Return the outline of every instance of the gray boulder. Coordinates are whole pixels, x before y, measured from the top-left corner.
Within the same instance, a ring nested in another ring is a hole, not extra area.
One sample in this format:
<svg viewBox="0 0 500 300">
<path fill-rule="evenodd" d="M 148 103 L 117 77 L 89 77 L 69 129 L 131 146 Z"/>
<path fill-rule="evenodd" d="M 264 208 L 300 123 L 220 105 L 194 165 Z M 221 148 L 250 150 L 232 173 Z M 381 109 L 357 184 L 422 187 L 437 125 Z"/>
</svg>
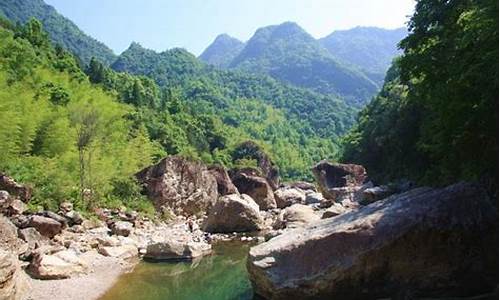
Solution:
<svg viewBox="0 0 500 300">
<path fill-rule="evenodd" d="M 311 169 L 321 192 L 326 199 L 337 200 L 339 197 L 339 193 L 346 192 L 353 192 L 355 188 L 363 185 L 367 177 L 365 168 L 361 165 L 332 163 L 324 160 L 317 164 Z M 341 190 L 337 189 L 341 188 Z"/>
<path fill-rule="evenodd" d="M 212 251 L 211 245 L 205 242 L 199 241 L 189 241 L 187 242 L 170 239 L 156 239 L 147 245 L 146 252 L 144 256 L 145 259 L 154 260 L 189 260 L 201 257 L 210 254 Z"/>
<path fill-rule="evenodd" d="M 306 195 L 304 191 L 300 189 L 291 187 L 281 187 L 274 192 L 274 197 L 278 208 L 284 208 L 290 206 L 294 204 L 304 204 L 306 199 Z"/>
<path fill-rule="evenodd" d="M 49 238 L 51 238 L 60 233 L 62 229 L 62 224 L 52 218 L 36 215 L 34 215 L 30 217 L 29 223 L 29 227 L 34 227 L 40 234 Z"/>
<path fill-rule="evenodd" d="M 495 291 L 498 283 L 498 211 L 483 190 L 473 184 L 461 183 L 442 189 L 419 188 L 372 204 L 334 218 L 322 220 L 308 226 L 289 231 L 250 249 L 247 266 L 254 289 L 257 294 L 269 299 L 365 299 L 394 298 L 399 299 L 453 297 L 466 297 Z"/>
<path fill-rule="evenodd" d="M 253 174 L 250 174 L 244 171 L 238 171 L 232 178 L 233 183 L 241 194 L 246 194 L 250 196 L 259 206 L 260 210 L 266 210 L 273 209 L 277 207 L 273 192 L 273 191 L 266 178 L 257 176 Z"/>
<path fill-rule="evenodd" d="M 0 247 L 1 249 L 9 251 L 13 253 L 20 254 L 25 251 L 24 242 L 20 239 L 18 237 L 17 229 L 15 225 L 7 218 L 1 215 L 0 216 Z"/>
<path fill-rule="evenodd" d="M 120 236 L 123 236 L 128 237 L 131 233 L 133 230 L 133 224 L 129 222 L 123 221 L 118 221 L 111 224 L 110 228 L 113 234 Z"/>
<path fill-rule="evenodd" d="M 210 172 L 204 164 L 186 159 L 178 156 L 170 156 L 160 161 L 158 164 L 148 167 L 136 174 L 136 177 L 143 186 L 148 195 L 154 202 L 155 207 L 161 211 L 165 207 L 169 208 L 177 215 L 191 216 L 205 213 L 216 201 L 218 196 L 216 179 Z"/>
<path fill-rule="evenodd" d="M 236 194 L 221 197 L 211 209 L 203 225 L 204 231 L 214 233 L 247 232 L 257 231 L 261 229 L 263 222 L 263 220 L 259 213 L 259 207 L 251 197 L 245 194 L 240 195 Z"/>
<path fill-rule="evenodd" d="M 217 184 L 217 188 L 219 196 L 222 196 L 232 194 L 237 194 L 238 192 L 237 188 L 236 187 L 232 182 L 225 168 L 221 166 L 215 165 L 208 168 L 209 172 L 213 175 L 216 180 Z"/>
<path fill-rule="evenodd" d="M 64 250 L 51 254 L 47 254 L 40 252 L 35 254 L 28 268 L 30 275 L 38 279 L 61 279 L 68 278 L 74 275 L 88 272 L 89 268 L 87 264 L 79 257 L 75 251 L 71 250 Z"/>
<path fill-rule="evenodd" d="M 7 251 L 0 249 L 0 299 L 5 300 L 16 300 L 23 299 L 23 297 L 28 288 L 27 279 L 24 273 L 21 269 L 18 261 L 16 257 L 11 253 Z"/>
<path fill-rule="evenodd" d="M 295 228 L 301 227 L 319 220 L 320 216 L 309 206 L 300 204 L 295 204 L 282 210 L 278 217 L 273 226 L 274 229 Z"/>
</svg>

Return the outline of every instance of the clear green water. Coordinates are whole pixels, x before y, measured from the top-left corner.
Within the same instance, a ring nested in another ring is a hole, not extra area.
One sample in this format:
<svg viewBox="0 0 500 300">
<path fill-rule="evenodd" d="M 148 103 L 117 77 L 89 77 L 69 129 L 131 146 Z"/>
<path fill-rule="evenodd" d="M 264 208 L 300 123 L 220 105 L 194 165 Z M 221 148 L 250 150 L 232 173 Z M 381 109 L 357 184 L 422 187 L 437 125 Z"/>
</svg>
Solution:
<svg viewBox="0 0 500 300">
<path fill-rule="evenodd" d="M 148 262 L 142 262 L 130 273 L 123 275 L 114 286 L 100 300 L 158 300 L 168 300 L 172 299 L 179 300 L 199 300 L 253 299 L 253 292 L 247 274 L 245 266 L 249 245 L 235 242 L 229 243 L 219 243 L 214 246 L 214 254 L 195 262 L 179 262 L 175 263 L 167 262 L 156 263 Z"/>
</svg>

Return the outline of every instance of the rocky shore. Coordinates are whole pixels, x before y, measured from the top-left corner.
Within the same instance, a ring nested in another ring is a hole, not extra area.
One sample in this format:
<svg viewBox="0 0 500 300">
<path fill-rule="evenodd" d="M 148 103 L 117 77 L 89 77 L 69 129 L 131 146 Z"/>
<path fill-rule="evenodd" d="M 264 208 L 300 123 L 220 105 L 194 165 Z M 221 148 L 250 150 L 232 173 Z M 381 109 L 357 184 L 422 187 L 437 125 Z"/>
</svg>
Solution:
<svg viewBox="0 0 500 300">
<path fill-rule="evenodd" d="M 281 183 L 272 162 L 263 154 L 258 156 L 262 169 L 248 168 L 228 171 L 219 166 L 208 166 L 176 156 L 167 157 L 158 163 L 139 172 L 136 177 L 162 217 L 169 215 L 169 219 L 149 219 L 125 208 L 117 209 L 96 208 L 92 219 L 83 218 L 69 201 L 61 202 L 59 212 L 43 211 L 27 212 L 26 205 L 31 197 L 30 189 L 4 175 L 0 178 L 0 266 L 0 299 L 96 299 L 112 286 L 120 275 L 131 270 L 141 259 L 155 261 L 196 259 L 212 253 L 212 243 L 225 240 L 258 241 L 249 254 L 247 268 L 256 294 L 269 299 L 367 299 L 389 297 L 411 299 L 418 297 L 470 296 L 494 289 L 497 273 L 489 266 L 498 264 L 497 249 L 498 233 L 498 213 L 482 189 L 476 185 L 461 183 L 444 189 L 414 188 L 407 182 L 389 186 L 373 186 L 362 166 L 321 161 L 311 169 L 317 184 L 303 182 Z"/>
</svg>

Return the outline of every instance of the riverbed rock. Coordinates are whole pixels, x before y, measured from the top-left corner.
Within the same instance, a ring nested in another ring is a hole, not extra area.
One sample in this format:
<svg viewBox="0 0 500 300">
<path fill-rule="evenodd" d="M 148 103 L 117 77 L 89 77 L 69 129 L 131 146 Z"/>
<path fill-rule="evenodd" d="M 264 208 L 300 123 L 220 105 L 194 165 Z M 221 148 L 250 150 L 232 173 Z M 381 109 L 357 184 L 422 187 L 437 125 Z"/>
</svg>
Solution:
<svg viewBox="0 0 500 300">
<path fill-rule="evenodd" d="M 441 189 L 419 188 L 400 195 L 396 195 L 334 218 L 322 220 L 308 226 L 289 231 L 251 249 L 249 253 L 247 268 L 256 293 L 268 299 L 367 299 L 390 298 L 402 299 L 451 297 L 466 297 L 495 291 L 498 283 L 498 210 L 482 189 L 472 184 L 460 183 Z"/>
<path fill-rule="evenodd" d="M 191 241 L 187 242 L 180 241 L 167 239 L 162 239 L 158 240 L 153 240 L 151 243 L 147 245 L 146 252 L 144 255 L 144 259 L 157 260 L 189 260 L 204 256 L 210 254 L 212 251 L 211 245 L 205 242 L 200 241 L 200 242 Z"/>
<path fill-rule="evenodd" d="M 217 165 L 213 165 L 208 168 L 209 172 L 215 177 L 217 184 L 217 188 L 219 196 L 222 196 L 232 194 L 238 194 L 238 191 L 236 187 L 232 182 L 225 168 L 221 166 Z"/>
<path fill-rule="evenodd" d="M 66 227 L 68 222 L 66 218 L 54 212 L 46 210 L 43 211 L 39 212 L 36 213 L 36 214 L 43 217 L 50 218 L 58 222 L 62 225 L 63 228 Z"/>
<path fill-rule="evenodd" d="M 59 222 L 51 218 L 46 217 L 37 215 L 30 216 L 29 227 L 34 227 L 40 234 L 49 238 L 51 238 L 60 233 L 62 229 L 62 224 Z"/>
<path fill-rule="evenodd" d="M 17 258 L 11 253 L 7 251 L 0 249 L 0 299 L 5 300 L 17 300 L 22 299 L 28 287 L 26 277 L 23 273 L 19 265 Z"/>
<path fill-rule="evenodd" d="M 136 174 L 137 179 L 143 186 L 148 195 L 154 202 L 155 207 L 160 210 L 165 206 L 173 210 L 176 215 L 190 216 L 205 213 L 216 201 L 218 196 L 216 179 L 210 172 L 204 164 L 186 159 L 178 156 L 170 156 L 163 159 L 157 164 L 146 168 Z"/>
<path fill-rule="evenodd" d="M 125 259 L 129 259 L 138 257 L 138 250 L 137 246 L 130 244 L 123 244 L 125 245 L 117 246 L 107 246 L 99 247 L 98 252 L 100 254 L 104 256 L 108 256 L 118 258 Z"/>
<path fill-rule="evenodd" d="M 123 221 L 118 221 L 111 224 L 110 228 L 113 234 L 117 235 L 122 236 L 128 237 L 131 233 L 133 230 L 133 224 L 129 222 Z"/>
<path fill-rule="evenodd" d="M 4 190 L 8 192 L 11 196 L 17 197 L 21 200 L 26 203 L 30 200 L 32 195 L 32 191 L 30 187 L 18 183 L 12 178 L 3 173 L 0 172 L 0 190 Z"/>
<path fill-rule="evenodd" d="M 9 216 L 21 215 L 22 214 L 27 210 L 27 206 L 25 203 L 18 199 L 14 199 L 10 204 L 5 211 L 5 214 Z"/>
<path fill-rule="evenodd" d="M 273 192 L 273 191 L 266 178 L 257 176 L 252 174 L 252 175 L 244 171 L 238 171 L 232 178 L 233 183 L 241 194 L 246 194 L 250 196 L 258 205 L 261 210 L 266 210 L 273 209 L 277 207 Z"/>
<path fill-rule="evenodd" d="M 83 220 L 82 216 L 76 211 L 72 210 L 71 211 L 65 212 L 62 213 L 62 216 L 65 217 L 67 222 L 69 226 L 80 225 L 82 224 L 84 220 Z"/>
<path fill-rule="evenodd" d="M 291 182 L 293 183 L 289 184 L 290 187 L 299 189 L 304 191 L 305 192 L 309 191 L 313 192 L 317 192 L 316 187 L 313 183 L 302 181 L 298 181 L 294 182 Z"/>
<path fill-rule="evenodd" d="M 300 204 L 295 204 L 282 210 L 276 221 L 276 222 L 273 226 L 274 229 L 293 228 L 303 227 L 308 224 L 319 220 L 320 216 L 309 206 Z"/>
<path fill-rule="evenodd" d="M 236 194 L 220 197 L 216 204 L 211 209 L 203 225 L 204 231 L 212 233 L 250 232 L 261 230 L 263 220 L 259 213 L 259 207 L 251 197 L 245 194 L 240 195 Z"/>
<path fill-rule="evenodd" d="M 36 229 L 32 227 L 22 229 L 18 229 L 18 234 L 19 238 L 25 241 L 28 245 L 28 251 L 30 252 L 39 247 L 43 245 L 48 244 L 49 240 L 48 238 L 41 235 Z M 29 255 L 29 253 L 26 254 Z"/>
<path fill-rule="evenodd" d="M 324 160 L 317 164 L 311 169 L 321 192 L 325 198 L 334 200 L 338 197 L 336 188 L 350 188 L 360 186 L 362 186 L 367 178 L 366 171 L 363 166 L 354 164 L 344 164 L 334 163 Z"/>
<path fill-rule="evenodd" d="M 38 279 L 61 279 L 68 278 L 76 274 L 86 273 L 88 270 L 88 265 L 72 250 L 64 250 L 51 254 L 35 253 L 34 257 L 28 268 L 30 275 Z"/>
<path fill-rule="evenodd" d="M 304 191 L 300 189 L 291 187 L 281 187 L 274 192 L 274 197 L 278 208 L 284 208 L 290 206 L 294 204 L 305 204 L 306 195 Z"/>
<path fill-rule="evenodd" d="M 0 247 L 1 249 L 9 251 L 13 253 L 20 254 L 23 252 L 23 246 L 24 242 L 20 239 L 18 237 L 17 229 L 15 225 L 7 218 L 1 215 L 0 216 Z"/>
<path fill-rule="evenodd" d="M 325 200 L 322 194 L 317 192 L 311 192 L 306 194 L 305 203 L 308 205 L 314 204 L 318 204 L 324 201 Z"/>
</svg>

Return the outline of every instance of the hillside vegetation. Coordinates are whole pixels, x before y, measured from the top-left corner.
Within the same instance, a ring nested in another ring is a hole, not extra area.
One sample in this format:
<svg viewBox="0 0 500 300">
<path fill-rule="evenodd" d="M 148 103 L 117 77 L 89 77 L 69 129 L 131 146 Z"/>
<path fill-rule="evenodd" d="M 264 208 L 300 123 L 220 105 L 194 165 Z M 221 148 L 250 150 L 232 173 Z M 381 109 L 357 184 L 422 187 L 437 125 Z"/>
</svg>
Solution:
<svg viewBox="0 0 500 300">
<path fill-rule="evenodd" d="M 431 1 L 418 1 L 416 12 L 409 22 L 410 35 L 402 41 L 403 55 L 396 61 L 386 77 L 385 85 L 380 93 L 361 113 L 357 124 L 346 138 L 344 159 L 365 165 L 370 173 L 381 181 L 392 180 L 403 177 L 413 179 L 419 182 L 433 185 L 450 183 L 459 180 L 484 180 L 497 186 L 498 179 L 498 1 L 454 1 L 450 4 Z"/>
</svg>

